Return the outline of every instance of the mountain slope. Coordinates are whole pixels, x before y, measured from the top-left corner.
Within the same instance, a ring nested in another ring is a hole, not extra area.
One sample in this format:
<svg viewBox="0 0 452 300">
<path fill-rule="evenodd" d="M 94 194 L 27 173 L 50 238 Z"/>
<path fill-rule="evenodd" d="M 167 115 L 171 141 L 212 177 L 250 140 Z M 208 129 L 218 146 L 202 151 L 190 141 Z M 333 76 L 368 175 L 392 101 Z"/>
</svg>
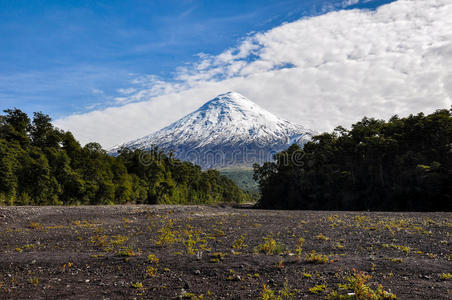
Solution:
<svg viewBox="0 0 452 300">
<path fill-rule="evenodd" d="M 218 168 L 241 165 L 250 166 L 255 162 L 260 163 L 271 160 L 274 153 L 286 148 L 293 143 L 304 144 L 314 132 L 277 117 L 238 93 L 230 92 L 218 96 L 205 104 L 197 110 L 168 126 L 152 134 L 123 145 L 132 148 L 140 148 L 147 149 L 154 145 L 166 150 L 172 150 L 178 159 L 191 161 L 205 168 Z"/>
</svg>

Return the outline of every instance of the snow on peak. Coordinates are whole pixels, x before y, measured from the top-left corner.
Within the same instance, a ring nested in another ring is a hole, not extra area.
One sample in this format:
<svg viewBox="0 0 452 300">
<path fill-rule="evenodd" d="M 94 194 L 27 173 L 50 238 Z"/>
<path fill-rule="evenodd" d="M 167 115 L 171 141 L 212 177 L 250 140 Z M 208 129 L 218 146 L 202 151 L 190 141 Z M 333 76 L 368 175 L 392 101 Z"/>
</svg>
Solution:
<svg viewBox="0 0 452 300">
<path fill-rule="evenodd" d="M 126 144 L 125 147 L 149 149 L 152 145 L 156 145 L 163 149 L 176 150 L 176 157 L 179 152 L 196 150 L 225 148 L 232 149 L 249 145 L 258 145 L 267 149 L 276 147 L 273 151 L 279 151 L 295 142 L 302 144 L 314 133 L 310 130 L 306 130 L 303 126 L 291 123 L 276 116 L 240 94 L 235 92 L 230 92 L 220 95 L 209 101 L 195 111 L 166 127 L 152 134 Z"/>
</svg>

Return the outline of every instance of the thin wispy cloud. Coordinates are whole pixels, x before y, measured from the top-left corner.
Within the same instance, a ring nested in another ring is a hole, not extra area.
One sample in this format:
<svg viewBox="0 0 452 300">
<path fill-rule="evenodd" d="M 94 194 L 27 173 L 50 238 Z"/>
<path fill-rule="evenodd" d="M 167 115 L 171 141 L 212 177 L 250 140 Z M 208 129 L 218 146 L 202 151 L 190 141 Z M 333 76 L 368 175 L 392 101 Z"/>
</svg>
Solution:
<svg viewBox="0 0 452 300">
<path fill-rule="evenodd" d="M 387 118 L 396 113 L 404 115 L 421 111 L 427 112 L 452 106 L 452 4 L 447 0 L 399 0 L 373 11 L 363 10 L 342 10 L 281 25 L 269 31 L 248 36 L 236 47 L 229 49 L 218 55 L 201 55 L 197 63 L 178 68 L 172 80 L 164 80 L 154 75 L 136 78 L 131 86 L 118 91 L 123 94 L 115 101 L 129 104 L 60 119 L 55 123 L 62 128 L 72 130 L 82 142 L 97 141 L 108 147 L 148 134 L 176 120 L 218 94 L 231 90 L 238 91 L 270 111 L 289 120 L 319 131 L 330 130 L 338 125 L 349 125 L 364 116 Z M 343 1 L 343 6 L 353 5 L 355 1 Z"/>
</svg>

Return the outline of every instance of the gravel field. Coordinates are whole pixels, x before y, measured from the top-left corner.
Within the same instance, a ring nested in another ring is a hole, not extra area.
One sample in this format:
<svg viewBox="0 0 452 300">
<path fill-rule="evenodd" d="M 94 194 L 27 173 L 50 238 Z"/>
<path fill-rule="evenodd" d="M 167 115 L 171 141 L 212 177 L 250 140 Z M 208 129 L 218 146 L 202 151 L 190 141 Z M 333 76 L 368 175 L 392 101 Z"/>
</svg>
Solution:
<svg viewBox="0 0 452 300">
<path fill-rule="evenodd" d="M 363 279 L 364 284 L 376 291 L 381 283 L 384 295 L 395 294 L 398 299 L 452 299 L 452 213 L 397 213 L 375 212 L 289 211 L 263 211 L 244 207 L 236 208 L 227 205 L 209 206 L 173 206 L 167 205 L 145 206 L 128 205 L 124 206 L 38 207 L 0 207 L 0 299 L 255 299 L 272 293 L 289 294 L 295 299 L 324 299 L 327 295 L 360 293 L 349 284 L 353 278 Z M 341 290 L 337 284 L 349 285 Z"/>
</svg>

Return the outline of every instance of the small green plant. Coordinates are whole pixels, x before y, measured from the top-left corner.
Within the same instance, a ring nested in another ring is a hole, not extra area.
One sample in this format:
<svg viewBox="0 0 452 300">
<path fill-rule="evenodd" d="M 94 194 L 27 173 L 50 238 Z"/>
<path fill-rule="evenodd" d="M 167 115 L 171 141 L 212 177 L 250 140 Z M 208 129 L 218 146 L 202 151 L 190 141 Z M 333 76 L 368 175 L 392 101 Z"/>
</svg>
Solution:
<svg viewBox="0 0 452 300">
<path fill-rule="evenodd" d="M 450 273 L 443 273 L 440 275 L 440 279 L 443 280 L 448 280 L 452 279 L 452 274 Z"/>
<path fill-rule="evenodd" d="M 152 263 L 158 264 L 159 263 L 159 259 L 155 256 L 157 255 L 151 254 L 150 253 L 147 257 L 148 261 Z"/>
<path fill-rule="evenodd" d="M 141 289 L 143 288 L 143 284 L 139 282 L 135 282 L 137 283 L 132 283 L 131 286 L 136 289 Z"/>
<path fill-rule="evenodd" d="M 285 267 L 284 264 L 284 259 L 282 258 L 278 261 L 277 266 L 279 269 L 283 269 Z"/>
<path fill-rule="evenodd" d="M 110 240 L 110 244 L 112 245 L 119 246 L 123 245 L 129 238 L 127 236 L 123 236 L 118 234 L 119 235 L 112 236 Z"/>
<path fill-rule="evenodd" d="M 41 224 L 36 222 L 31 222 L 29 225 L 30 228 L 36 230 L 43 230 L 44 228 L 45 227 Z"/>
<path fill-rule="evenodd" d="M 264 243 L 260 244 L 255 248 L 255 252 L 258 253 L 263 253 L 267 255 L 277 255 L 281 254 L 284 250 L 284 246 L 281 244 L 277 243 L 275 239 L 274 239 L 270 236 L 268 236 L 264 238 Z"/>
<path fill-rule="evenodd" d="M 411 250 L 411 248 L 406 246 L 391 244 L 382 244 L 382 247 L 385 248 L 391 248 L 396 249 L 402 251 L 406 253 L 409 253 Z"/>
<path fill-rule="evenodd" d="M 203 251 L 207 250 L 207 240 L 201 238 L 200 234 L 200 230 L 197 231 L 189 229 L 191 230 L 186 230 L 185 233 L 186 238 L 183 243 L 185 244 L 187 254 L 192 255 L 196 255 L 194 254 L 200 255 L 201 251 Z"/>
<path fill-rule="evenodd" d="M 336 243 L 335 248 L 338 249 L 343 249 L 346 247 L 344 245 L 340 243 Z"/>
<path fill-rule="evenodd" d="M 226 254 L 225 254 L 221 252 L 215 252 L 210 255 L 211 258 L 210 261 L 211 262 L 215 263 L 220 262 L 224 260 Z"/>
<path fill-rule="evenodd" d="M 188 293 L 190 292 L 183 291 L 181 295 L 178 297 L 181 299 L 199 300 L 203 300 L 212 299 L 212 293 L 209 291 L 208 290 L 207 295 L 202 294 L 198 296 L 193 293 Z"/>
<path fill-rule="evenodd" d="M 309 287 L 309 292 L 313 294 L 317 294 L 321 293 L 325 291 L 326 287 L 323 283 L 322 285 L 315 285 L 314 287 L 310 288 Z"/>
<path fill-rule="evenodd" d="M 214 236 L 217 237 L 221 237 L 225 236 L 225 232 L 224 231 L 219 229 L 215 229 L 214 232 L 215 230 Z"/>
<path fill-rule="evenodd" d="M 302 248 L 305 241 L 305 239 L 303 238 L 299 238 L 295 249 L 295 254 L 297 258 L 297 261 L 300 261 L 301 259 L 301 257 L 303 250 Z"/>
<path fill-rule="evenodd" d="M 329 262 L 329 257 L 326 255 L 320 254 L 315 252 L 317 251 L 313 250 L 308 254 L 305 257 L 305 261 L 309 263 L 320 264 L 324 264 Z"/>
<path fill-rule="evenodd" d="M 314 237 L 319 240 L 327 241 L 330 239 L 321 233 L 316 236 Z"/>
<path fill-rule="evenodd" d="M 290 288 L 287 281 L 286 281 L 284 285 L 283 289 L 280 290 L 276 292 L 271 289 L 266 285 L 264 284 L 260 299 L 263 300 L 287 300 L 294 299 L 297 293 L 297 291 Z"/>
<path fill-rule="evenodd" d="M 378 285 L 376 290 L 373 290 L 366 282 L 372 277 L 362 272 L 358 272 L 353 268 L 354 275 L 345 278 L 347 283 L 338 285 L 340 291 L 333 291 L 328 295 L 327 299 L 332 300 L 346 299 L 371 300 L 398 299 L 395 295 L 387 291 L 385 291 L 381 285 Z"/>
<path fill-rule="evenodd" d="M 131 257 L 140 255 L 140 253 L 138 252 L 133 251 L 131 248 L 125 248 L 127 249 L 123 249 L 118 252 L 118 256 L 123 257 Z"/>
<path fill-rule="evenodd" d="M 149 265 L 146 269 L 146 274 L 151 277 L 155 277 L 157 274 L 157 268 L 150 266 Z"/>
<path fill-rule="evenodd" d="M 240 238 L 234 241 L 232 248 L 238 250 L 243 249 L 248 247 L 249 246 L 245 244 L 245 240 L 246 234 L 242 234 Z"/>
<path fill-rule="evenodd" d="M 29 280 L 30 284 L 35 285 L 33 286 L 37 286 L 39 283 L 39 279 L 36 277 L 31 277 Z"/>
<path fill-rule="evenodd" d="M 226 280 L 231 281 L 241 281 L 242 279 L 234 270 L 230 269 L 229 271 L 229 275 L 226 279 Z"/>
<path fill-rule="evenodd" d="M 173 220 L 169 219 L 168 223 L 160 229 L 158 231 L 159 235 L 155 244 L 158 246 L 173 245 L 176 241 L 176 233 L 173 229 L 174 223 L 173 225 Z"/>
</svg>

